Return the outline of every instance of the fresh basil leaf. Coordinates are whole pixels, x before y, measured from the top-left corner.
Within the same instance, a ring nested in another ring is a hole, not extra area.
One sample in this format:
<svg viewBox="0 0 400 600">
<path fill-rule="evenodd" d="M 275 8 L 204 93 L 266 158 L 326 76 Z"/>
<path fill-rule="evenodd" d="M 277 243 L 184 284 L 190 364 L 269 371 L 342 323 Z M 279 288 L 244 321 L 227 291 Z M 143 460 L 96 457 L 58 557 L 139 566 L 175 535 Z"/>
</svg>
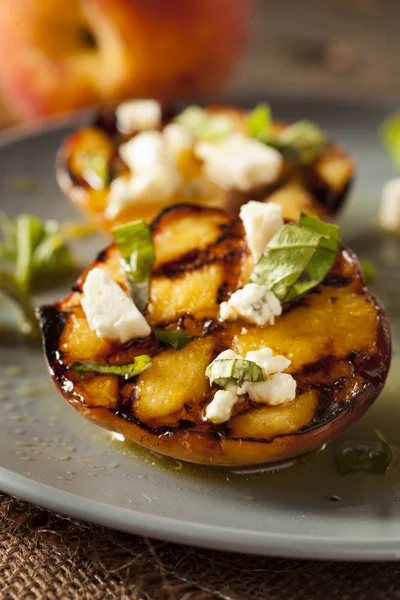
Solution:
<svg viewBox="0 0 400 600">
<path fill-rule="evenodd" d="M 266 250 L 253 270 L 250 280 L 264 286 L 275 294 L 283 302 L 292 288 L 306 269 L 317 249 L 321 240 L 322 235 L 307 230 L 292 224 L 287 224 L 280 229 L 270 241 Z"/>
<path fill-rule="evenodd" d="M 192 133 L 197 139 L 205 141 L 214 141 L 226 137 L 232 133 L 237 129 L 236 120 L 228 113 L 224 113 L 223 111 L 212 113 L 198 106 L 190 106 L 174 118 L 174 121 L 182 125 Z"/>
<path fill-rule="evenodd" d="M 307 215 L 301 214 L 299 225 L 288 224 L 281 228 L 271 240 L 252 273 L 250 279 L 274 292 L 281 302 L 288 302 L 317 286 L 326 276 L 334 264 L 340 245 L 339 227 L 322 222 L 318 218 Z"/>
<path fill-rule="evenodd" d="M 0 245 L 0 261 L 2 265 L 0 276 L 0 289 L 3 293 L 20 307 L 25 318 L 26 329 L 34 333 L 38 332 L 37 324 L 30 298 L 31 289 L 37 282 L 41 282 L 43 277 L 49 278 L 75 266 L 72 256 L 60 234 L 60 225 L 55 221 L 43 221 L 32 215 L 22 214 L 12 220 L 4 215 L 0 215 L 0 227 L 2 238 Z"/>
<path fill-rule="evenodd" d="M 124 267 L 128 277 L 132 297 L 139 310 L 144 311 L 148 300 L 149 288 L 149 283 L 154 263 L 155 257 L 154 247 L 150 227 L 143 221 L 139 220 L 114 229 L 113 233 L 118 249 L 121 254 Z"/>
<path fill-rule="evenodd" d="M 145 281 L 150 278 L 155 258 L 154 249 L 151 231 L 148 225 L 143 220 L 138 220 L 114 229 L 113 233 L 118 249 L 122 256 L 126 264 L 125 268 L 128 274 L 134 281 L 141 282 Z"/>
<path fill-rule="evenodd" d="M 317 286 L 327 275 L 333 266 L 340 247 L 340 234 L 338 226 L 329 224 L 322 221 L 316 217 L 307 215 L 302 212 L 299 223 L 300 227 L 321 235 L 321 239 L 317 249 L 303 273 L 295 284 L 291 292 L 294 297 L 304 294 L 309 290 Z"/>
<path fill-rule="evenodd" d="M 36 317 L 34 308 L 31 302 L 29 294 L 20 286 L 14 275 L 4 269 L 0 268 L 0 293 L 2 293 L 19 307 L 24 319 L 24 332 L 26 331 L 31 335 L 39 337 L 40 333 Z"/>
<path fill-rule="evenodd" d="M 172 348 L 177 349 L 181 349 L 185 347 L 193 338 L 192 336 L 188 336 L 181 330 L 168 331 L 160 329 L 155 329 L 155 337 L 160 341 L 171 346 Z"/>
<path fill-rule="evenodd" d="M 120 365 L 113 365 L 109 364 L 105 365 L 101 365 L 93 362 L 74 362 L 67 368 L 78 373 L 95 373 L 103 375 L 116 375 L 122 377 L 126 380 L 130 379 L 138 375 L 151 366 L 151 358 L 147 355 L 141 355 L 134 358 L 133 362 Z"/>
<path fill-rule="evenodd" d="M 272 121 L 271 109 L 269 105 L 265 104 L 258 104 L 250 114 L 248 120 L 248 127 L 249 133 L 252 137 L 259 138 L 263 140 L 268 136 L 270 128 Z"/>
<path fill-rule="evenodd" d="M 366 283 L 374 282 L 377 276 L 377 270 L 375 266 L 371 261 L 366 260 L 362 260 L 361 259 L 360 264 L 363 274 Z"/>
<path fill-rule="evenodd" d="M 344 475 L 355 472 L 362 471 L 375 474 L 384 474 L 389 466 L 393 457 L 392 451 L 386 440 L 380 432 L 376 431 L 379 442 L 378 447 L 365 444 L 344 448 L 336 458 L 336 463 L 339 474 Z"/>
<path fill-rule="evenodd" d="M 400 169 L 400 112 L 396 112 L 387 117 L 382 124 L 379 131 L 382 143 L 387 151 L 393 164 L 396 169 Z"/>
<path fill-rule="evenodd" d="M 298 155 L 299 161 L 304 164 L 307 164 L 314 161 L 321 152 L 327 146 L 327 138 L 323 130 L 313 123 L 306 120 L 302 120 L 292 124 L 287 127 L 279 134 L 278 139 L 281 146 L 285 146 L 294 150 Z"/>
<path fill-rule="evenodd" d="M 83 165 L 83 176 L 92 188 L 99 190 L 103 189 L 109 181 L 109 161 L 107 157 L 95 152 L 86 152 L 82 153 Z"/>
<path fill-rule="evenodd" d="M 60 232 L 60 225 L 55 221 L 42 221 L 36 217 L 29 215 L 23 214 L 18 216 L 15 220 L 11 220 L 6 217 L 2 216 L 0 220 L 0 224 L 3 236 L 3 241 L 0 245 L 0 257 L 3 262 L 15 267 L 14 275 L 22 289 L 26 291 L 30 288 L 33 281 L 37 278 L 73 268 L 75 264 L 72 255 L 65 244 Z"/>
<path fill-rule="evenodd" d="M 261 367 L 254 362 L 243 359 L 222 359 L 220 360 L 215 360 L 206 368 L 206 375 L 210 381 L 210 386 L 214 382 L 223 387 L 228 381 L 234 383 L 240 386 L 245 382 L 258 382 L 265 381 L 265 376 Z"/>
<path fill-rule="evenodd" d="M 75 266 L 75 262 L 70 251 L 66 245 L 60 230 L 60 225 L 55 221 L 48 221 L 43 224 L 44 230 L 42 239 L 34 250 L 32 258 L 32 267 L 33 277 L 38 276 L 45 276 L 52 273 L 60 273 L 72 268 Z"/>
<path fill-rule="evenodd" d="M 43 224 L 39 218 L 33 216 L 22 214 L 16 219 L 16 235 L 17 253 L 15 269 L 15 276 L 22 289 L 27 290 L 29 289 L 33 275 L 33 254 L 36 248 L 42 240 L 45 234 Z"/>
<path fill-rule="evenodd" d="M 327 223 L 314 216 L 308 215 L 304 213 L 301 213 L 299 222 L 299 226 L 316 233 L 317 233 L 324 237 L 321 241 L 320 246 L 336 253 L 338 252 L 340 245 L 340 231 L 339 226 Z"/>
</svg>

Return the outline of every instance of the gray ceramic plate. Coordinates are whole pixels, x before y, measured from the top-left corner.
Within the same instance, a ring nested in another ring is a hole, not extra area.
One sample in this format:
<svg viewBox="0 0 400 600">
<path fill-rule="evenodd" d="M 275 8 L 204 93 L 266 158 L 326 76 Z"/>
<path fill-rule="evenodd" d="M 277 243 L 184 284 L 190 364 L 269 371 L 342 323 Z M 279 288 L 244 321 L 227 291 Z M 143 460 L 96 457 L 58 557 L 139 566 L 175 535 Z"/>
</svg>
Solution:
<svg viewBox="0 0 400 600">
<path fill-rule="evenodd" d="M 110 439 L 110 434 L 86 422 L 63 401 L 50 383 L 40 350 L 16 343 L 9 344 L 3 332 L 0 339 L 0 486 L 2 490 L 63 513 L 126 531 L 184 543 L 227 550 L 303 558 L 356 559 L 400 559 L 400 471 L 396 465 L 384 476 L 356 474 L 341 478 L 334 469 L 334 456 L 346 440 L 374 440 L 374 428 L 380 429 L 392 444 L 396 444 L 400 427 L 400 355 L 398 345 L 400 338 L 400 311 L 397 305 L 400 289 L 399 261 L 400 244 L 396 239 L 379 234 L 376 222 L 379 191 L 390 173 L 390 166 L 376 139 L 376 128 L 388 109 L 384 106 L 332 105 L 308 105 L 298 103 L 275 103 L 276 115 L 291 120 L 308 115 L 318 121 L 355 154 L 360 165 L 359 180 L 343 222 L 346 242 L 357 250 L 362 258 L 372 258 L 380 270 L 375 289 L 387 306 L 394 334 L 394 358 L 388 382 L 381 396 L 369 413 L 343 437 L 325 449 L 295 463 L 284 465 L 276 472 L 236 472 L 191 468 L 176 461 L 165 461 L 147 452 Z M 0 207 L 11 215 L 24 211 L 62 220 L 78 219 L 58 190 L 54 176 L 54 156 L 62 136 L 72 127 L 71 123 L 29 136 L 5 139 L 0 151 Z M 83 263 L 88 262 L 105 240 L 91 238 L 77 248 Z M 66 292 L 67 281 L 63 290 L 52 290 L 46 299 L 55 298 Z"/>
</svg>

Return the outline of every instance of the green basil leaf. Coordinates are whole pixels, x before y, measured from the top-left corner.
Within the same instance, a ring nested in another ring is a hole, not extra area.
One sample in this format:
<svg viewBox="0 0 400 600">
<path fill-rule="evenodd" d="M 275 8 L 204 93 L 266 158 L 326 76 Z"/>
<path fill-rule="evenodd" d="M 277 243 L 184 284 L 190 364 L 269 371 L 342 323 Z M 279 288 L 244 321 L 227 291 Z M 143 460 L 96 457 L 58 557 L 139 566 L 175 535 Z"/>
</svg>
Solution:
<svg viewBox="0 0 400 600">
<path fill-rule="evenodd" d="M 35 335 L 38 331 L 37 323 L 31 301 L 30 294 L 33 286 L 43 283 L 44 276 L 48 282 L 49 276 L 62 274 L 66 269 L 72 269 L 75 265 L 73 258 L 60 233 L 60 225 L 55 221 L 43 221 L 32 215 L 22 214 L 12 220 L 4 215 L 0 215 L 0 229 L 2 236 L 2 241 L 0 245 L 0 260 L 3 266 L 0 273 L 0 289 L 3 293 L 20 307 L 25 319 L 24 329 Z"/>
<path fill-rule="evenodd" d="M 258 104 L 250 114 L 248 120 L 248 127 L 249 133 L 252 137 L 264 139 L 269 133 L 270 128 L 272 121 L 271 109 L 269 105 L 265 104 Z"/>
<path fill-rule="evenodd" d="M 147 355 L 141 355 L 134 358 L 134 361 L 130 363 L 119 365 L 113 365 L 109 364 L 105 365 L 101 365 L 93 362 L 74 362 L 67 368 L 78 373 L 95 373 L 103 375 L 116 375 L 122 377 L 126 380 L 130 379 L 138 375 L 151 366 L 151 358 Z"/>
<path fill-rule="evenodd" d="M 45 232 L 43 224 L 38 217 L 22 214 L 16 220 L 16 238 L 17 252 L 15 270 L 15 277 L 22 289 L 26 291 L 30 288 L 31 281 L 33 277 L 33 254 L 36 248 L 43 239 Z"/>
<path fill-rule="evenodd" d="M 253 270 L 250 280 L 264 286 L 275 294 L 283 302 L 292 288 L 306 269 L 317 249 L 321 239 L 321 235 L 304 229 L 292 224 L 287 224 L 280 229 L 270 241 L 266 250 Z"/>
<path fill-rule="evenodd" d="M 192 133 L 197 139 L 205 141 L 214 141 L 226 137 L 232 133 L 237 129 L 236 120 L 228 113 L 224 113 L 223 111 L 212 113 L 198 106 L 190 106 L 174 118 L 174 121 L 182 125 Z"/>
<path fill-rule="evenodd" d="M 14 275 L 4 269 L 0 268 L 0 293 L 2 293 L 19 307 L 24 319 L 24 326 L 23 330 L 31 335 L 39 337 L 40 333 L 37 320 L 35 315 L 35 311 L 29 295 L 19 284 Z"/>
<path fill-rule="evenodd" d="M 60 232 L 60 225 L 55 221 L 42 221 L 36 217 L 30 215 L 22 214 L 12 221 L 5 216 L 0 216 L 0 226 L 2 233 L 3 241 L 0 245 L 0 258 L 3 262 L 15 267 L 14 275 L 22 289 L 26 291 L 30 289 L 32 282 L 38 278 L 52 274 L 57 274 L 68 269 L 72 269 L 75 265 L 72 255 L 65 244 L 64 239 Z"/>
<path fill-rule="evenodd" d="M 301 213 L 299 222 L 299 226 L 316 233 L 320 234 L 323 238 L 319 246 L 337 253 L 340 246 L 340 231 L 339 226 L 327 223 L 314 216 L 308 215 L 304 213 Z"/>
<path fill-rule="evenodd" d="M 66 245 L 62 236 L 59 223 L 55 221 L 48 221 L 43 224 L 44 231 L 42 239 L 34 250 L 32 258 L 32 264 L 33 276 L 45 276 L 51 273 L 59 273 L 72 268 L 75 266 L 75 262 L 70 251 Z"/>
<path fill-rule="evenodd" d="M 262 368 L 254 362 L 243 359 L 223 359 L 219 360 L 215 360 L 206 368 L 206 375 L 210 381 L 210 386 L 214 382 L 223 387 L 228 381 L 236 384 L 241 385 L 245 382 L 260 382 L 266 379 Z"/>
<path fill-rule="evenodd" d="M 181 349 L 185 347 L 193 338 L 192 336 L 188 336 L 181 330 L 168 331 L 160 329 L 155 329 L 155 337 L 160 341 L 171 346 L 172 348 L 177 349 Z"/>
<path fill-rule="evenodd" d="M 317 286 L 325 277 L 333 266 L 340 247 L 340 236 L 338 227 L 323 222 L 315 217 L 302 214 L 298 225 L 288 224 L 281 228 L 271 240 L 252 273 L 250 279 L 274 292 L 281 302 L 288 302 Z"/>
<path fill-rule="evenodd" d="M 375 474 L 384 474 L 392 461 L 393 455 L 390 447 L 386 440 L 380 432 L 376 431 L 379 441 L 379 446 L 363 444 L 344 448 L 336 458 L 336 463 L 339 474 L 344 475 L 355 472 L 362 471 Z"/>
<path fill-rule="evenodd" d="M 400 112 L 396 112 L 387 117 L 382 124 L 379 131 L 382 143 L 387 151 L 393 164 L 396 169 L 400 169 Z"/>
<path fill-rule="evenodd" d="M 144 311 L 148 300 L 149 288 L 149 283 L 154 263 L 155 257 L 154 247 L 150 228 L 144 221 L 138 220 L 114 229 L 113 233 L 118 249 L 122 256 L 123 264 L 129 280 L 132 297 L 139 310 Z"/>
<path fill-rule="evenodd" d="M 318 234 L 322 236 L 317 249 L 306 268 L 292 289 L 291 294 L 295 297 L 303 294 L 315 287 L 325 278 L 333 266 L 340 247 L 340 234 L 338 226 L 329 224 L 322 221 L 316 217 L 307 215 L 302 213 L 300 217 L 299 225 L 303 228 Z"/>
<path fill-rule="evenodd" d="M 363 274 L 366 283 L 374 282 L 377 276 L 377 270 L 375 266 L 371 261 L 366 260 L 362 260 L 361 259 L 360 264 Z"/>
<path fill-rule="evenodd" d="M 83 176 L 92 188 L 99 190 L 103 189 L 109 181 L 109 162 L 108 157 L 102 155 L 95 152 L 85 152 L 83 155 L 84 168 L 83 166 Z"/>
<path fill-rule="evenodd" d="M 290 148 L 296 152 L 301 163 L 306 164 L 313 162 L 327 145 L 327 138 L 323 130 L 313 123 L 306 120 L 301 120 L 290 125 L 281 132 L 278 137 L 279 144 L 283 147 Z"/>
</svg>

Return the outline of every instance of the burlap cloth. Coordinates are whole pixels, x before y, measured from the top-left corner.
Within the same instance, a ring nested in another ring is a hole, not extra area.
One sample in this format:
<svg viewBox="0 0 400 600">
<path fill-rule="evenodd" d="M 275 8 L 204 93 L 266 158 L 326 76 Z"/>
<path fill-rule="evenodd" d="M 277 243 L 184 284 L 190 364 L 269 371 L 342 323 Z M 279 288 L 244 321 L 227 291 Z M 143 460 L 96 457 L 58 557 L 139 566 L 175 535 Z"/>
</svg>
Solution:
<svg viewBox="0 0 400 600">
<path fill-rule="evenodd" d="M 82 600 L 206 600 L 214 598 L 229 600 L 400 600 L 400 563 L 333 563 L 274 559 L 194 549 L 178 545 L 148 540 L 62 517 L 4 495 L 0 495 L 0 600 Z"/>
</svg>

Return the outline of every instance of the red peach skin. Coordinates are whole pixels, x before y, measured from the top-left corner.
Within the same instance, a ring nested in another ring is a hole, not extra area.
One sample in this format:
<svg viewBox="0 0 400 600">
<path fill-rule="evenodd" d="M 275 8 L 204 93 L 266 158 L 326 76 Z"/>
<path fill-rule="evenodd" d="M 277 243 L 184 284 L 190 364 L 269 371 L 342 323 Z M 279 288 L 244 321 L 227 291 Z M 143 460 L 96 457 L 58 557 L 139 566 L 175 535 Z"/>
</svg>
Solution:
<svg viewBox="0 0 400 600">
<path fill-rule="evenodd" d="M 21 119 L 35 119 L 103 102 L 116 101 L 129 97 L 155 97 L 166 100 L 215 93 L 228 80 L 242 53 L 247 36 L 252 0 L 56 0 L 0 0 L 0 84 L 6 105 Z"/>
</svg>

